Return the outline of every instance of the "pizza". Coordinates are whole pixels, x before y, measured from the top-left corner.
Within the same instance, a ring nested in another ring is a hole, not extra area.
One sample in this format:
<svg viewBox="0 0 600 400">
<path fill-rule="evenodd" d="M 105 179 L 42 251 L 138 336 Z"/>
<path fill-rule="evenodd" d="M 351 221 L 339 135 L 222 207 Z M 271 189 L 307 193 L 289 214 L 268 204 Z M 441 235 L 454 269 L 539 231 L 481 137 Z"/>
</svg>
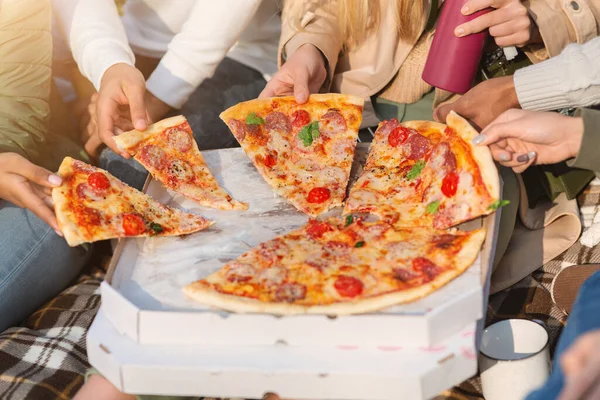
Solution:
<svg viewBox="0 0 600 400">
<path fill-rule="evenodd" d="M 246 204 L 235 200 L 222 188 L 218 184 L 208 167 L 194 139 L 192 130 L 184 116 L 174 116 L 151 125 L 144 131 L 133 130 L 115 137 L 115 141 L 120 149 L 127 151 L 151 173 L 154 178 L 161 182 L 164 186 L 193 200 L 203 206 L 224 210 L 244 210 L 248 208 Z"/>
<path fill-rule="evenodd" d="M 394 305 L 418 299 L 441 287 L 466 270 L 476 260 L 485 235 L 484 229 L 467 232 L 438 230 L 431 228 L 401 228 L 382 221 L 368 222 L 348 216 L 345 221 L 333 219 L 323 221 L 311 220 L 302 228 L 259 245 L 205 278 L 185 286 L 184 293 L 203 304 L 235 312 L 269 313 L 281 315 L 304 314 L 320 314 L 339 315 L 372 312 Z"/>
<path fill-rule="evenodd" d="M 63 160 L 58 172 L 63 181 L 62 186 L 52 189 L 52 196 L 55 206 L 56 217 L 60 228 L 69 246 L 76 246 L 82 243 L 129 236 L 168 236 L 188 234 L 202 230 L 210 226 L 213 223 L 198 215 L 182 212 L 159 203 L 143 193 L 127 185 L 103 170 L 68 157 Z"/>
<path fill-rule="evenodd" d="M 343 213 L 370 213 L 378 216 L 385 221 L 407 227 L 414 226 L 425 226 L 443 229 L 492 212 L 498 207 L 500 194 L 498 173 L 488 148 L 484 146 L 475 146 L 471 142 L 478 132 L 464 119 L 452 111 L 447 118 L 447 125 L 428 121 L 414 121 L 401 124 L 395 119 L 382 122 L 376 130 L 363 173 L 352 187 Z"/>
<path fill-rule="evenodd" d="M 286 199 L 299 210 L 311 216 L 317 216 L 335 207 L 343 205 L 361 122 L 364 99 L 352 96 L 335 94 L 312 94 L 307 103 L 301 105 L 296 103 L 294 97 L 282 97 L 252 100 L 238 104 L 226 110 L 220 115 L 262 176 L 275 192 Z"/>
</svg>

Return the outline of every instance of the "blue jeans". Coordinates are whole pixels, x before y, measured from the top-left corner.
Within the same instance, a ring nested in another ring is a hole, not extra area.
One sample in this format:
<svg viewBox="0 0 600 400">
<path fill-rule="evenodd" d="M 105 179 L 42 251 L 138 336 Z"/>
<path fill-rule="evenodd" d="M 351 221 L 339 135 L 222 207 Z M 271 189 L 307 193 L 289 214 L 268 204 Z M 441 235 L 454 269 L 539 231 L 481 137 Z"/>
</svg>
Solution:
<svg viewBox="0 0 600 400">
<path fill-rule="evenodd" d="M 564 375 L 559 362 L 562 354 L 582 335 L 590 331 L 600 329 L 600 271 L 593 274 L 582 286 L 580 290 L 576 301 L 573 307 L 566 325 L 560 337 L 554 356 L 552 374 L 546 383 L 539 389 L 531 393 L 526 400 L 543 400 L 556 399 L 562 390 L 564 382 Z"/>
<path fill-rule="evenodd" d="M 91 247 L 70 248 L 64 239 L 56 234 L 54 230 L 30 212 L 0 199 L 0 332 L 19 323 L 70 284 L 79 273 L 89 257 Z"/>
</svg>

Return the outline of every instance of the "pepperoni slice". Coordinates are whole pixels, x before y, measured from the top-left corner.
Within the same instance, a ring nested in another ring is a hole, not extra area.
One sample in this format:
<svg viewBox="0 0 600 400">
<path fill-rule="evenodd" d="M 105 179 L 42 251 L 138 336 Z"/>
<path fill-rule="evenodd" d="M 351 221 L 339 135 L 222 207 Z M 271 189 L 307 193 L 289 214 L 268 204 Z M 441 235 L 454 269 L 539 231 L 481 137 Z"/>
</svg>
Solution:
<svg viewBox="0 0 600 400">
<path fill-rule="evenodd" d="M 336 110 L 332 109 L 322 116 L 321 115 L 319 126 L 319 131 L 323 134 L 331 136 L 345 132 L 347 128 L 346 122 L 343 116 Z"/>
<path fill-rule="evenodd" d="M 310 123 L 311 121 L 310 116 L 308 112 L 304 110 L 297 110 L 291 115 L 292 123 L 293 127 L 297 128 L 301 128 Z"/>
<path fill-rule="evenodd" d="M 146 231 L 146 225 L 144 221 L 140 215 L 131 213 L 126 213 L 128 214 L 123 214 L 122 222 L 122 226 L 126 235 L 129 236 L 134 236 L 142 234 Z"/>
<path fill-rule="evenodd" d="M 249 136 L 257 145 L 262 146 L 266 145 L 269 139 L 268 135 L 263 134 L 262 126 L 255 124 L 246 124 L 245 127 L 247 136 Z"/>
<path fill-rule="evenodd" d="M 279 287 L 275 294 L 275 300 L 282 302 L 287 302 L 291 303 L 297 300 L 305 299 L 307 290 L 305 285 L 297 283 L 285 283 Z"/>
<path fill-rule="evenodd" d="M 233 134 L 238 141 L 238 142 L 242 142 L 245 138 L 246 134 L 245 125 L 245 123 L 235 119 L 231 119 L 228 123 L 231 130 Z"/>
<path fill-rule="evenodd" d="M 383 121 L 379 127 L 378 130 L 382 135 L 388 135 L 396 128 L 400 126 L 400 122 L 396 119 L 390 119 L 392 120 Z"/>
<path fill-rule="evenodd" d="M 269 131 L 277 131 L 285 134 L 289 133 L 291 129 L 290 122 L 285 114 L 278 112 L 270 112 L 265 118 L 265 128 Z"/>
<path fill-rule="evenodd" d="M 326 222 L 317 221 L 315 220 L 311 220 L 307 229 L 307 233 L 311 238 L 316 239 L 321 238 L 324 234 L 333 230 L 332 226 Z"/>
<path fill-rule="evenodd" d="M 169 144 L 183 154 L 192 148 L 193 140 L 192 136 L 187 132 L 178 127 L 172 128 L 167 131 L 167 138 Z"/>
<path fill-rule="evenodd" d="M 326 188 L 322 187 L 318 187 L 310 190 L 307 197 L 307 201 L 310 203 L 322 203 L 328 200 L 331 196 L 330 190 Z"/>
<path fill-rule="evenodd" d="M 404 127 L 400 126 L 391 131 L 391 132 L 388 137 L 388 141 L 389 145 L 393 147 L 397 147 L 400 144 L 405 142 L 408 138 L 410 133 L 408 129 Z"/>
<path fill-rule="evenodd" d="M 343 297 L 353 298 L 358 296 L 362 294 L 364 287 L 363 283 L 358 279 L 354 277 L 342 275 L 337 278 L 334 284 L 334 287 L 339 294 Z"/>
<path fill-rule="evenodd" d="M 143 163 L 148 165 L 158 170 L 164 169 L 167 165 L 167 157 L 164 151 L 160 148 L 156 146 L 152 145 L 145 145 L 141 150 L 140 155 L 140 159 Z"/>
<path fill-rule="evenodd" d="M 255 268 L 251 265 L 239 262 L 235 262 L 230 264 L 226 276 L 227 280 L 231 282 L 246 282 L 251 280 L 255 276 L 256 272 Z"/>
<path fill-rule="evenodd" d="M 426 258 L 422 257 L 416 257 L 412 262 L 413 270 L 424 273 L 430 281 L 437 276 L 441 272 L 439 267 L 430 260 Z"/>
<path fill-rule="evenodd" d="M 350 251 L 350 245 L 345 242 L 337 241 L 334 240 L 327 242 L 324 246 L 325 251 L 331 255 L 338 256 L 342 256 L 347 255 Z"/>
<path fill-rule="evenodd" d="M 416 133 L 409 136 L 409 137 L 404 144 L 403 151 L 405 157 L 412 160 L 418 160 L 422 159 L 430 152 L 431 148 L 431 142 L 424 136 L 420 134 Z"/>
<path fill-rule="evenodd" d="M 450 172 L 443 178 L 442 183 L 441 189 L 443 194 L 447 197 L 452 197 L 456 194 L 459 180 L 459 175 L 454 172 Z"/>
<path fill-rule="evenodd" d="M 419 276 L 419 275 L 414 272 L 408 270 L 403 268 L 394 268 L 392 272 L 392 276 L 396 279 L 405 282 L 415 279 Z"/>
<path fill-rule="evenodd" d="M 185 183 L 191 181 L 194 177 L 194 173 L 192 168 L 187 162 L 177 159 L 173 159 L 169 164 L 167 171 L 167 179 L 169 184 L 174 187 L 180 185 L 178 184 Z"/>
<path fill-rule="evenodd" d="M 110 188 L 110 182 L 106 175 L 100 172 L 94 172 L 88 176 L 88 183 L 91 188 L 97 193 L 101 193 L 105 191 Z"/>
<path fill-rule="evenodd" d="M 452 172 L 456 170 L 457 162 L 455 154 L 452 151 L 449 144 L 445 142 L 443 142 L 436 145 L 432 150 L 429 157 L 429 162 L 431 166 L 434 170 L 440 170 L 443 172 Z"/>
<path fill-rule="evenodd" d="M 445 208 L 445 209 L 438 211 L 434 216 L 433 224 L 434 228 L 439 229 L 445 229 L 451 227 L 453 224 L 453 213 L 452 208 Z"/>
</svg>

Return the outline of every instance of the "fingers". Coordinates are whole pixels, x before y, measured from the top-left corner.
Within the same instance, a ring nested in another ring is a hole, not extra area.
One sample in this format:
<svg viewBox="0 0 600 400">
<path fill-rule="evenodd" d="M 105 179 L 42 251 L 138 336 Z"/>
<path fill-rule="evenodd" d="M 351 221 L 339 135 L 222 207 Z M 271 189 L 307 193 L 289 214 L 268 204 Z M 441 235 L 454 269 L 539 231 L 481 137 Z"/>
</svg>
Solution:
<svg viewBox="0 0 600 400">
<path fill-rule="evenodd" d="M 136 130 L 145 130 L 148 125 L 146 108 L 144 102 L 145 86 L 125 83 L 123 87 L 123 91 L 128 100 L 131 116 L 131 120 Z"/>
<path fill-rule="evenodd" d="M 45 169 L 32 163 L 26 159 L 21 157 L 18 162 L 8 166 L 8 170 L 13 173 L 20 175 L 41 186 L 52 188 L 60 186 L 62 184 L 62 180 L 60 177 Z"/>
<path fill-rule="evenodd" d="M 464 15 L 470 15 L 474 13 L 485 9 L 491 7 L 497 6 L 498 1 L 488 0 L 472 0 L 467 2 L 466 2 L 464 6 L 462 7 L 461 12 Z"/>
<path fill-rule="evenodd" d="M 98 100 L 97 113 L 98 135 L 103 142 L 116 153 L 119 154 L 125 158 L 130 158 L 129 154 L 119 149 L 114 140 L 114 134 L 115 122 L 119 117 L 118 105 L 117 102 L 110 98 L 102 98 Z"/>
<path fill-rule="evenodd" d="M 510 9 L 500 9 L 482 15 L 457 27 L 454 32 L 456 36 L 461 37 L 476 33 L 482 32 L 484 30 L 493 26 L 501 24 L 510 20 Z"/>
<path fill-rule="evenodd" d="M 445 123 L 445 122 L 450 111 L 454 111 L 465 118 L 471 117 L 463 109 L 463 105 L 465 97 L 463 95 L 460 99 L 453 103 L 442 105 L 435 109 L 433 116 L 436 121 L 440 122 Z"/>
<path fill-rule="evenodd" d="M 310 92 L 308 85 L 309 75 L 308 71 L 304 68 L 297 68 L 295 75 L 294 86 L 293 90 L 295 99 L 296 99 L 297 103 L 302 104 L 306 103 L 308 100 Z"/>
<path fill-rule="evenodd" d="M 264 98 L 275 97 L 276 95 L 274 87 L 275 87 L 275 84 L 273 80 L 271 80 L 262 91 L 259 95 L 258 99 L 259 98 Z"/>
<path fill-rule="evenodd" d="M 598 389 L 596 388 L 597 382 L 600 377 L 600 357 L 598 354 L 598 350 L 597 348 L 593 350 L 595 352 L 594 357 L 590 359 L 583 369 L 582 369 L 575 375 L 571 375 L 566 377 L 563 390 L 559 396 L 559 400 L 595 399 L 591 394 Z"/>
<path fill-rule="evenodd" d="M 578 338 L 570 348 L 565 351 L 560 360 L 561 366 L 563 369 L 565 375 L 571 375 L 579 373 L 583 368 L 587 362 L 588 357 L 596 348 L 598 344 L 597 333 L 593 332 L 591 333 L 585 334 Z"/>
<path fill-rule="evenodd" d="M 53 211 L 46 203 L 31 190 L 22 189 L 18 195 L 20 197 L 23 207 L 28 209 L 46 223 L 54 229 L 59 235 L 60 229 Z"/>
</svg>

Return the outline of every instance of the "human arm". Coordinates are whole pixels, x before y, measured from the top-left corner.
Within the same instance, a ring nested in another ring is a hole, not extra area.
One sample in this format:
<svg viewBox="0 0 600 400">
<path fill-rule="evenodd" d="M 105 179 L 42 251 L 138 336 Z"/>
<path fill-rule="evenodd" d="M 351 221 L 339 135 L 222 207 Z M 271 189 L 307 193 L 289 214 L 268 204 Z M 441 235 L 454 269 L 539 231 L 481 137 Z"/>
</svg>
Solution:
<svg viewBox="0 0 600 400">
<path fill-rule="evenodd" d="M 595 153 L 600 143 L 599 127 L 600 119 L 600 111 L 590 110 L 583 110 L 574 117 L 569 117 L 558 113 L 548 112 L 539 112 L 511 109 L 502 114 L 482 131 L 472 142 L 477 145 L 489 145 L 493 158 L 503 165 L 511 168 L 518 173 L 522 172 L 532 164 L 551 164 L 578 157 L 569 162 L 572 166 L 588 169 L 595 171 L 600 171 L 600 161 Z"/>
<path fill-rule="evenodd" d="M 317 92 L 321 89 L 327 91 L 331 83 L 339 55 L 342 49 L 342 39 L 339 29 L 337 15 L 337 1 L 330 1 L 325 4 L 313 0 L 305 2 L 306 8 L 299 8 L 291 1 L 285 1 L 282 17 L 282 32 L 280 41 L 278 61 L 280 69 L 267 85 L 260 97 L 267 97 L 294 94 L 299 104 L 307 101 L 309 94 Z M 300 20 L 300 27 L 294 26 L 293 20 Z M 302 12 L 302 18 L 294 13 Z"/>
</svg>

